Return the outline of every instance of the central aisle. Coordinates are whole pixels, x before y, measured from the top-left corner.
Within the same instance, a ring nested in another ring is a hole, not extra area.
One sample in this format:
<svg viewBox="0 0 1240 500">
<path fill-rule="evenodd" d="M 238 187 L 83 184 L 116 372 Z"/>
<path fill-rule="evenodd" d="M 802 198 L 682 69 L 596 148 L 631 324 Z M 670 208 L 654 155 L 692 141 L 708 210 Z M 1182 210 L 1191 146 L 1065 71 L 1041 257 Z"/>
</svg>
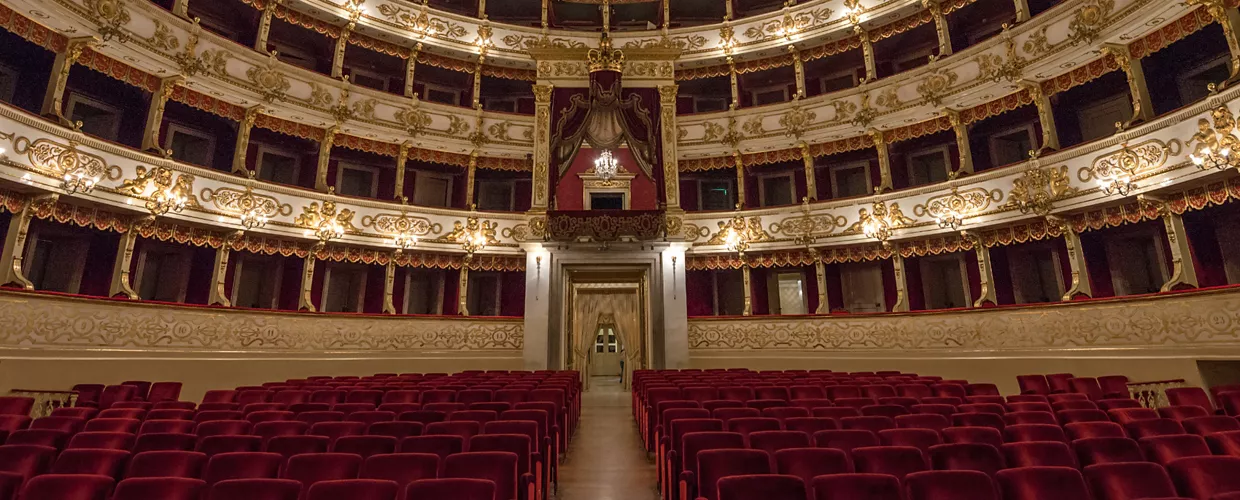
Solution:
<svg viewBox="0 0 1240 500">
<path fill-rule="evenodd" d="M 561 465 L 557 500 L 657 500 L 655 467 L 644 452 L 631 410 L 631 396 L 614 377 L 591 379 L 590 389 L 582 395 L 582 412 L 577 431 L 569 450 L 569 461 Z"/>
</svg>

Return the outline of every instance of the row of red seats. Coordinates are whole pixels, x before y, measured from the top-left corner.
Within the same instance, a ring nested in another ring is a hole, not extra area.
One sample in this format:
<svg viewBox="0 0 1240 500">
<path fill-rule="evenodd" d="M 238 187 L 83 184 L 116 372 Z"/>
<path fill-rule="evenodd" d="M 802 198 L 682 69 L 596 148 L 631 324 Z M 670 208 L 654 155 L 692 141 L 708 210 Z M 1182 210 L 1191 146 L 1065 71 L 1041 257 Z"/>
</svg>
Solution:
<svg viewBox="0 0 1240 500">
<path fill-rule="evenodd" d="M 539 498 L 530 474 L 520 470 L 520 458 L 516 453 L 491 451 L 454 454 L 442 459 L 435 454 L 415 453 L 378 454 L 364 458 L 348 453 L 298 454 L 288 458 L 272 453 L 223 453 L 208 457 L 201 453 L 177 451 L 151 451 L 130 457 L 126 452 L 114 450 L 68 450 L 53 458 L 54 451 L 43 447 L 0 445 L 0 461 L 20 470 L 0 473 L 0 497 L 9 498 L 20 488 L 22 500 L 101 500 L 111 495 L 112 500 L 198 500 L 209 490 L 212 498 L 220 498 L 221 489 L 229 494 L 228 499 L 278 500 L 317 499 L 398 500 L 409 499 L 444 500 L 470 498 L 473 491 L 477 500 L 513 499 L 520 500 Z M 442 489 L 436 492 L 423 492 L 409 485 L 439 478 L 467 479 L 473 482 L 452 482 L 465 490 Z M 237 481 L 252 481 L 253 490 L 238 490 L 228 486 Z"/>
<path fill-rule="evenodd" d="M 1240 457 L 1192 457 L 1178 460 L 1165 469 L 1157 464 L 1137 462 L 1090 465 L 1083 472 L 1067 467 L 1025 467 L 1002 470 L 992 476 L 978 471 L 925 471 L 909 473 L 901 479 L 887 474 L 838 473 L 815 476 L 808 482 L 795 475 L 756 473 L 723 475 L 716 483 L 717 497 L 699 497 L 723 500 L 747 500 L 758 498 L 765 500 L 1120 500 L 1154 499 L 1167 500 L 1223 500 L 1239 498 L 1235 492 L 1240 491 L 1240 477 L 1233 473 L 1240 465 Z M 739 461 L 742 457 L 733 457 L 731 461 Z"/>
<path fill-rule="evenodd" d="M 311 378 L 208 393 L 200 406 L 170 398 L 151 398 L 151 392 L 164 385 L 132 382 L 116 386 L 100 386 L 99 397 L 86 397 L 82 407 L 56 409 L 54 416 L 31 420 L 23 415 L 2 415 L 10 402 L 0 398 L 0 422 L 11 426 L 17 443 L 35 442 L 51 445 L 19 444 L 0 446 L 0 457 L 24 447 L 66 457 L 66 463 L 93 463 L 97 468 L 119 457 L 157 453 L 189 453 L 209 457 L 254 453 L 279 457 L 341 455 L 361 460 L 382 455 L 428 455 L 443 461 L 462 455 L 512 455 L 521 487 L 498 487 L 493 481 L 480 481 L 486 488 L 443 489 L 444 498 L 461 498 L 473 490 L 489 500 L 545 500 L 559 454 L 561 428 L 569 429 L 578 415 L 580 384 L 573 372 L 522 373 L 434 375 L 434 385 L 415 382 L 427 376 L 396 376 Z M 82 480 L 98 470 L 61 470 L 20 476 L 35 499 L 51 484 L 52 498 L 64 498 L 67 483 L 103 485 L 103 481 Z M 137 482 L 183 479 L 180 486 L 202 492 L 217 490 L 209 484 L 191 485 L 195 478 L 123 478 L 116 474 L 105 482 L 109 491 L 114 483 L 120 496 L 131 490 L 153 491 L 154 486 L 125 486 Z M 378 498 L 399 498 L 404 485 L 382 485 Z M 34 402 L 15 397 L 13 413 L 27 413 Z M 312 488 L 298 485 L 292 498 L 306 498 Z M 0 476 L 6 467 L 19 468 L 24 459 L 6 463 L 0 458 Z M 355 498 L 347 489 L 337 489 L 331 498 Z M 272 402 L 283 392 L 289 401 L 306 401 L 289 404 Z M 325 391 L 321 403 L 308 401 L 318 390 Z M 499 391 L 507 401 L 491 401 Z M 542 457 L 556 457 L 544 468 Z M 463 392 L 467 402 L 456 403 Z M 307 390 L 320 383 L 323 389 Z M 282 481 L 273 476 L 262 480 Z M 83 462 L 82 456 L 97 457 Z"/>
</svg>

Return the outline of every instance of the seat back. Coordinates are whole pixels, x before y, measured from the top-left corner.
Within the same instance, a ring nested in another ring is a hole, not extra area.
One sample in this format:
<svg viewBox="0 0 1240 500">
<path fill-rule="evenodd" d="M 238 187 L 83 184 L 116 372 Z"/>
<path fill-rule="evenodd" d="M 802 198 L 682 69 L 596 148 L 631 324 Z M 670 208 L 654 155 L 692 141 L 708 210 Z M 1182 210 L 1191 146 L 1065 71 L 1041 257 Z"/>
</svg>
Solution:
<svg viewBox="0 0 1240 500">
<path fill-rule="evenodd" d="M 697 455 L 697 496 L 711 500 L 718 500 L 717 485 L 720 478 L 737 475 L 770 474 L 770 456 L 765 452 L 760 450 L 744 449 L 710 449 L 701 451 Z"/>
<path fill-rule="evenodd" d="M 996 489 L 989 475 L 981 472 L 969 470 L 937 470 L 913 473 L 906 476 L 904 481 L 908 495 L 908 500 L 998 500 Z"/>
<path fill-rule="evenodd" d="M 1084 469 L 1084 474 L 1097 500 L 1135 500 L 1143 498 L 1172 497 L 1179 496 L 1168 473 L 1164 468 L 1150 462 L 1131 462 L 1090 465 Z"/>
<path fill-rule="evenodd" d="M 1030 441 L 1003 444 L 1002 449 L 1007 467 L 1061 466 L 1066 467 L 1077 467 L 1077 460 L 1067 443 L 1056 441 Z"/>
<path fill-rule="evenodd" d="M 847 455 L 844 451 L 836 449 L 805 447 L 807 448 L 792 448 L 779 450 L 774 453 L 775 469 L 779 474 L 791 475 L 801 478 L 806 484 L 810 484 L 814 477 L 821 475 L 846 473 L 850 471 L 850 466 Z"/>
</svg>

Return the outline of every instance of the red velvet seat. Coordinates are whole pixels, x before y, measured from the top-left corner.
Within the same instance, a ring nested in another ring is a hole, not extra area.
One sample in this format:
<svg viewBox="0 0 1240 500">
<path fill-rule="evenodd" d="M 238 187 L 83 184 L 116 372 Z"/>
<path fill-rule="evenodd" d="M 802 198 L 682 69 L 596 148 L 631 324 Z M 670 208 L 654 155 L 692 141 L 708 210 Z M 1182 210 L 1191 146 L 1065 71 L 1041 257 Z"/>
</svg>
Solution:
<svg viewBox="0 0 1240 500">
<path fill-rule="evenodd" d="M 772 461 L 771 471 L 777 470 L 774 463 L 774 455 L 778 450 L 800 448 L 808 448 L 812 446 L 810 435 L 800 431 L 759 431 L 748 434 L 749 448 L 766 452 Z"/>
<path fill-rule="evenodd" d="M 299 436 L 304 435 L 309 430 L 310 426 L 304 422 L 284 420 L 274 421 L 262 422 L 255 425 L 252 430 L 253 434 L 260 437 L 266 442 L 275 437 L 284 436 Z"/>
<path fill-rule="evenodd" d="M 11 433 L 5 441 L 5 444 L 49 446 L 58 449 L 63 449 L 66 445 L 71 435 L 68 431 L 50 429 L 23 429 Z"/>
<path fill-rule="evenodd" d="M 1159 465 L 1147 462 L 1129 462 L 1092 465 L 1084 468 L 1084 474 L 1095 496 L 1095 500 L 1136 500 L 1146 498 L 1177 497 L 1177 491 L 1167 471 Z"/>
<path fill-rule="evenodd" d="M 225 420 L 232 420 L 243 421 L 244 417 L 243 412 L 234 410 L 209 410 L 207 411 L 200 411 L 195 414 L 193 421 L 196 423 Z"/>
<path fill-rule="evenodd" d="M 405 489 L 405 498 L 411 500 L 494 500 L 496 487 L 495 483 L 488 480 L 465 478 L 447 478 L 445 479 L 425 479 L 412 482 Z"/>
<path fill-rule="evenodd" d="M 906 476 L 904 481 L 906 486 L 907 500 L 998 500 L 996 489 L 989 475 L 981 472 L 969 470 L 937 470 L 913 473 Z"/>
<path fill-rule="evenodd" d="M 1072 410 L 1063 410 L 1057 411 L 1057 417 L 1062 425 L 1083 422 L 1110 422 L 1111 420 L 1105 412 L 1095 409 L 1076 409 Z"/>
<path fill-rule="evenodd" d="M 1204 438 L 1197 435 L 1183 434 L 1181 435 L 1166 435 L 1140 438 L 1138 442 L 1147 459 L 1165 466 L 1176 459 L 1195 456 L 1206 456 L 1211 455 L 1210 449 Z"/>
<path fill-rule="evenodd" d="M 199 438 L 197 443 L 194 449 L 210 456 L 220 453 L 233 452 L 256 452 L 262 449 L 263 445 L 262 438 L 257 436 L 243 435 L 218 435 Z"/>
<path fill-rule="evenodd" d="M 1066 424 L 1063 427 L 1070 441 L 1100 437 L 1127 437 L 1126 431 L 1118 423 L 1109 422 L 1083 422 Z"/>
<path fill-rule="evenodd" d="M 399 485 L 393 481 L 370 479 L 350 479 L 348 480 L 332 480 L 317 482 L 307 489 L 306 500 L 337 500 L 341 499 L 356 500 L 395 500 L 400 489 Z"/>
<path fill-rule="evenodd" d="M 920 413 L 918 414 L 904 415 L 895 417 L 894 421 L 898 428 L 923 429 L 929 429 L 937 432 L 951 426 L 951 424 L 947 417 L 939 414 L 929 413 Z"/>
<path fill-rule="evenodd" d="M 98 409 L 87 407 L 63 407 L 54 409 L 49 416 L 81 418 L 88 420 L 92 418 L 98 413 Z M 16 416 L 12 414 L 6 414 L 0 413 L 0 415 L 9 416 Z M 28 417 L 27 415 L 19 415 Z"/>
<path fill-rule="evenodd" d="M 914 405 L 911 410 L 916 414 L 933 414 L 942 416 L 948 419 L 957 412 L 955 404 L 939 404 L 925 403 L 927 398 L 922 399 L 922 404 Z"/>
<path fill-rule="evenodd" d="M 1205 438 L 1213 454 L 1218 455 L 1240 456 L 1240 431 L 1226 431 L 1206 435 Z"/>
<path fill-rule="evenodd" d="M 762 410 L 762 416 L 766 418 L 774 418 L 784 422 L 788 418 L 803 418 L 812 416 L 812 412 L 808 408 L 794 407 L 779 407 L 767 408 Z"/>
<path fill-rule="evenodd" d="M 1140 402 L 1129 398 L 1120 398 L 1118 399 L 1107 399 L 1097 400 L 1096 403 L 1099 409 L 1106 411 L 1117 409 L 1136 409 L 1143 408 Z"/>
<path fill-rule="evenodd" d="M 788 401 L 790 399 L 790 393 L 787 387 L 757 387 L 754 391 L 754 399 L 763 400 L 777 400 Z"/>
<path fill-rule="evenodd" d="M 1017 412 L 1013 411 L 1003 415 L 1004 422 L 1006 426 L 1017 425 L 1030 425 L 1028 424 L 1060 426 L 1053 413 L 1038 411 L 1025 411 Z"/>
<path fill-rule="evenodd" d="M 1009 412 L 1042 412 L 1053 413 L 1053 410 L 1049 403 L 1042 401 L 1036 401 L 1020 402 L 1010 400 L 1014 397 L 1022 397 L 1020 396 L 1010 396 L 1008 404 L 1007 402 Z"/>
<path fill-rule="evenodd" d="M 1008 425 L 1003 431 L 1005 442 L 1011 443 L 1016 442 L 1039 441 L 1056 441 L 1066 443 L 1068 442 L 1062 428 L 1056 425 L 1036 424 L 1022 424 L 1020 425 Z"/>
<path fill-rule="evenodd" d="M 100 449 L 123 450 L 127 451 L 133 448 L 135 441 L 135 435 L 130 433 L 118 432 L 81 432 L 74 435 L 69 441 L 65 449 L 78 449 L 89 448 Z"/>
<path fill-rule="evenodd" d="M 694 488 L 682 494 L 682 498 L 704 498 L 708 500 L 719 500 L 717 485 L 720 479 L 729 476 L 761 474 L 770 474 L 770 456 L 765 452 L 760 450 L 744 449 L 714 449 L 701 451 L 697 456 L 696 484 Z"/>
<path fill-rule="evenodd" d="M 208 458 L 205 454 L 187 451 L 151 451 L 136 454 L 131 458 L 125 476 L 127 478 L 150 478 L 163 477 L 196 478 L 202 477 Z"/>
<path fill-rule="evenodd" d="M 912 447 L 885 446 L 855 448 L 851 452 L 854 468 L 859 473 L 889 474 L 901 479 L 909 473 L 929 470 L 929 463 L 924 453 L 920 449 Z"/>
<path fill-rule="evenodd" d="M 1199 387 L 1188 387 L 1184 388 L 1171 388 L 1166 390 L 1165 393 L 1169 402 L 1173 406 L 1199 406 L 1209 414 L 1213 414 L 1215 410 L 1214 406 L 1205 390 Z"/>
<path fill-rule="evenodd" d="M 907 397 L 919 399 L 927 397 L 932 397 L 933 393 L 929 387 L 923 384 L 901 384 L 896 386 L 897 394 L 901 397 Z"/>
<path fill-rule="evenodd" d="M 754 408 L 746 408 L 721 408 L 711 411 L 711 417 L 722 421 L 726 424 L 730 420 L 738 418 L 761 418 L 761 410 Z"/>
<path fill-rule="evenodd" d="M 751 418 L 738 418 L 732 419 L 726 422 L 726 427 L 729 432 L 736 432 L 746 437 L 746 443 L 748 443 L 748 435 L 753 432 L 768 431 L 778 431 L 783 428 L 779 420 L 772 418 L 753 417 Z"/>
<path fill-rule="evenodd" d="M 941 434 L 945 443 L 976 443 L 989 444 L 997 448 L 1002 445 L 1003 441 L 1001 433 L 998 429 L 991 427 L 949 427 L 942 430 Z"/>
<path fill-rule="evenodd" d="M 317 482 L 357 478 L 361 466 L 362 458 L 358 455 L 346 453 L 320 453 L 296 455 L 289 458 L 281 474 L 282 478 L 295 480 L 302 483 L 303 489 L 307 489 Z"/>
<path fill-rule="evenodd" d="M 1240 431 L 1240 421 L 1232 417 L 1218 415 L 1214 416 L 1199 417 L 1186 419 L 1181 422 L 1187 432 L 1204 436 L 1215 432 L 1236 431 Z"/>
<path fill-rule="evenodd" d="M 30 414 L 35 402 L 34 398 L 29 397 L 9 396 L 0 396 L 0 415 L 19 415 L 26 416 Z"/>
<path fill-rule="evenodd" d="M 1005 462 L 998 449 L 991 445 L 978 443 L 958 443 L 937 445 L 930 448 L 929 453 L 933 469 L 938 470 L 959 470 L 978 471 L 992 476 L 996 471 L 1005 468 Z"/>
<path fill-rule="evenodd" d="M 114 485 L 114 478 L 106 476 L 83 474 L 45 474 L 33 478 L 26 482 L 22 489 L 20 500 L 106 500 Z"/>
<path fill-rule="evenodd" d="M 288 458 L 299 454 L 314 453 L 326 453 L 330 445 L 330 439 L 324 436 L 292 435 L 290 436 L 275 436 L 266 441 L 264 451 L 278 454 L 285 458 Z"/>
<path fill-rule="evenodd" d="M 233 479 L 276 478 L 286 458 L 276 453 L 236 452 L 234 453 L 223 453 L 213 456 L 208 459 L 203 478 L 209 486 L 221 481 Z"/>
<path fill-rule="evenodd" d="M 335 440 L 330 448 L 333 453 L 350 453 L 359 455 L 364 459 L 373 455 L 394 453 L 398 442 L 398 438 L 387 436 L 344 436 Z"/>
<path fill-rule="evenodd" d="M 755 498 L 762 498 L 766 500 L 803 500 L 807 498 L 806 483 L 799 478 L 794 476 L 767 474 L 754 474 L 752 475 L 733 475 L 719 479 L 717 484 L 718 500 L 747 500 Z"/>
<path fill-rule="evenodd" d="M 342 403 L 333 404 L 331 411 L 339 412 L 344 414 L 347 421 L 349 416 L 355 413 L 375 411 L 376 409 L 376 405 L 371 403 Z"/>
<path fill-rule="evenodd" d="M 938 432 L 930 429 L 904 428 L 882 430 L 877 433 L 883 446 L 908 446 L 917 448 L 926 453 L 931 447 L 942 443 L 941 437 Z"/>
<path fill-rule="evenodd" d="M 436 455 L 443 459 L 453 454 L 462 453 L 465 447 L 464 439 L 460 436 L 450 435 L 436 435 L 430 436 L 425 435 L 405 438 L 399 443 L 399 453 L 426 453 Z"/>
<path fill-rule="evenodd" d="M 816 432 L 812 437 L 815 447 L 837 449 L 842 451 L 851 458 L 851 451 L 857 448 L 879 446 L 880 444 L 876 434 L 867 430 L 828 430 Z"/>
<path fill-rule="evenodd" d="M 997 403 L 970 403 L 960 405 L 956 408 L 959 413 L 988 413 L 998 415 L 1003 415 L 1007 411 L 1003 404 Z"/>
<path fill-rule="evenodd" d="M 1070 392 L 1084 394 L 1091 400 L 1096 401 L 1104 398 L 1104 394 L 1096 378 L 1090 377 L 1075 377 L 1068 380 Z"/>
<path fill-rule="evenodd" d="M 876 399 L 867 397 L 856 397 L 852 398 L 834 398 L 833 401 L 838 407 L 854 408 L 860 412 L 860 409 L 867 406 L 875 405 L 878 401 Z"/>
<path fill-rule="evenodd" d="M 774 455 L 775 469 L 779 474 L 791 475 L 801 478 L 806 484 L 810 484 L 814 477 L 822 475 L 847 473 L 851 471 L 847 455 L 843 450 L 823 448 L 795 448 L 776 451 Z"/>
<path fill-rule="evenodd" d="M 330 411 L 305 411 L 296 414 L 295 420 L 307 423 L 313 426 L 318 423 L 329 422 L 340 422 L 344 420 L 345 416 L 344 412 Z"/>
<path fill-rule="evenodd" d="M 1026 467 L 1002 470 L 995 475 L 1005 500 L 1091 500 L 1091 496 L 1082 476 L 1076 469 L 1068 467 Z"/>
<path fill-rule="evenodd" d="M 1207 417 L 1211 415 L 1205 408 L 1198 406 L 1169 406 L 1156 409 L 1161 417 L 1171 419 L 1181 423 L 1185 420 L 1193 418 Z"/>
<path fill-rule="evenodd" d="M 354 390 L 347 394 L 344 403 L 367 403 L 376 406 L 380 404 L 383 400 L 384 392 L 377 390 Z M 487 396 L 485 401 L 490 401 L 490 391 L 473 391 L 476 392 L 485 392 Z"/>
<path fill-rule="evenodd" d="M 1240 492 L 1240 457 L 1204 456 L 1183 458 L 1173 461 L 1166 466 L 1180 495 L 1201 500 L 1207 500 L 1221 494 Z M 1233 495 L 1226 499 L 1235 499 Z"/>
<path fill-rule="evenodd" d="M 140 477 L 126 479 L 117 484 L 111 500 L 200 500 L 206 490 L 205 482 L 199 479 L 182 477 Z"/>
<path fill-rule="evenodd" d="M 161 408 L 159 409 L 154 409 L 148 412 L 145 418 L 146 422 L 157 420 L 177 420 L 192 421 L 196 411 L 192 409 L 183 409 Z"/>
<path fill-rule="evenodd" d="M 1148 420 L 1161 418 L 1156 410 L 1148 408 L 1124 408 L 1120 409 L 1107 410 L 1107 413 L 1111 420 L 1122 425 L 1139 420 Z"/>
<path fill-rule="evenodd" d="M 200 438 L 204 438 L 213 436 L 249 435 L 253 426 L 250 422 L 243 420 L 214 420 L 199 423 L 195 428 L 194 433 Z"/>
<path fill-rule="evenodd" d="M 291 406 L 297 404 L 309 402 L 310 395 L 310 391 L 291 389 L 277 391 L 274 395 L 271 401 L 274 403 L 279 403 Z"/>
<path fill-rule="evenodd" d="M 37 475 L 45 473 L 51 466 L 56 454 L 56 449 L 51 447 L 31 445 L 5 445 L 0 447 L 0 477 L 5 477 L 14 480 L 5 482 L 6 486 L 19 487 L 21 483 Z"/>
<path fill-rule="evenodd" d="M 1123 437 L 1100 437 L 1074 440 L 1072 445 L 1077 456 L 1079 465 L 1083 467 L 1090 465 L 1104 463 L 1131 462 L 1146 461 L 1138 443 L 1134 440 Z"/>
<path fill-rule="evenodd" d="M 1098 404 L 1087 399 L 1081 394 L 1054 394 L 1050 401 L 1051 406 L 1055 411 L 1083 409 L 1098 409 Z"/>
<path fill-rule="evenodd" d="M 493 500 L 517 500 L 519 489 L 517 469 L 518 469 L 518 458 L 514 453 L 500 452 L 468 452 L 448 456 L 443 462 L 442 473 L 442 478 L 463 478 L 491 480 L 495 485 Z"/>
<path fill-rule="evenodd" d="M 830 418 L 814 417 L 794 417 L 783 420 L 784 430 L 803 432 L 811 436 L 816 432 L 822 430 L 833 430 L 839 428 L 836 420 Z"/>
<path fill-rule="evenodd" d="M 411 411 L 398 414 L 398 421 L 405 421 L 422 423 L 424 426 L 433 423 L 446 421 L 447 413 L 438 411 L 418 410 L 416 411 Z"/>
<path fill-rule="evenodd" d="M 420 400 L 418 391 L 414 390 L 395 390 L 385 392 L 381 400 L 381 404 L 394 403 L 419 403 Z M 508 401 L 508 399 L 500 399 L 504 401 Z M 516 393 L 520 391 L 512 391 Z"/>
<path fill-rule="evenodd" d="M 439 457 L 433 454 L 417 453 L 398 453 L 392 454 L 374 455 L 364 460 L 358 478 L 365 479 L 377 479 L 388 480 L 396 482 L 401 490 L 414 481 L 437 478 L 440 461 Z"/>
<path fill-rule="evenodd" d="M 1029 394 L 1046 395 L 1052 393 L 1045 375 L 1018 375 L 1017 380 L 1021 394 Z"/>
<path fill-rule="evenodd" d="M 302 485 L 297 481 L 281 479 L 233 479 L 219 482 L 211 486 L 208 500 L 298 500 L 302 490 Z"/>
<path fill-rule="evenodd" d="M 1135 439 L 1139 439 L 1149 437 L 1186 434 L 1185 430 L 1181 424 L 1175 420 L 1164 418 L 1158 418 L 1154 419 L 1140 420 L 1130 422 L 1125 424 L 1125 428 L 1130 436 Z"/>
<path fill-rule="evenodd" d="M 49 471 L 52 474 L 75 474 L 102 475 L 115 479 L 119 478 L 130 456 L 129 451 L 110 449 L 75 449 L 62 452 L 56 459 Z"/>
<path fill-rule="evenodd" d="M 836 474 L 816 477 L 811 481 L 815 500 L 902 500 L 903 497 L 899 480 L 892 476 L 884 474 Z"/>
<path fill-rule="evenodd" d="M 74 417 L 50 417 L 35 418 L 30 424 L 28 429 L 33 430 L 54 430 L 66 432 L 71 434 L 81 431 L 86 423 L 85 419 Z"/>
<path fill-rule="evenodd" d="M 132 450 L 134 454 L 148 451 L 194 451 L 197 441 L 197 436 L 186 433 L 146 433 L 138 436 L 136 441 Z"/>
<path fill-rule="evenodd" d="M 376 422 L 369 425 L 366 430 L 367 435 L 390 436 L 399 439 L 407 437 L 421 435 L 424 427 L 423 424 L 416 422 L 393 421 L 389 422 Z"/>
<path fill-rule="evenodd" d="M 252 424 L 256 425 L 261 423 L 285 421 L 294 421 L 295 414 L 291 411 L 271 410 L 250 412 L 246 416 L 246 420 Z M 305 422 L 296 422 L 300 424 Z"/>
<path fill-rule="evenodd" d="M 1002 416 L 991 413 L 957 413 L 952 416 L 952 423 L 954 427 L 987 427 L 996 429 L 1001 431 L 1005 426 Z"/>
<path fill-rule="evenodd" d="M 1031 441 L 1004 444 L 1001 448 L 1007 467 L 1031 467 L 1042 466 L 1077 467 L 1077 462 L 1072 450 L 1065 442 L 1057 441 Z"/>
<path fill-rule="evenodd" d="M 189 420 L 147 420 L 140 425 L 139 434 L 160 433 L 169 433 L 192 434 L 197 424 Z"/>
</svg>

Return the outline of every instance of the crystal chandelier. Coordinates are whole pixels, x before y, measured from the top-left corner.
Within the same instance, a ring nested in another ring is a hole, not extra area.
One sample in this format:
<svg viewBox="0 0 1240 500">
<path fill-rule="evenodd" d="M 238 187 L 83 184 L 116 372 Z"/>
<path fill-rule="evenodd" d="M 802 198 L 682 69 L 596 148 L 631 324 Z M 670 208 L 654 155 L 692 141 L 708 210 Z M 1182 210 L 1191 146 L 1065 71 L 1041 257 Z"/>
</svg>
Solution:
<svg viewBox="0 0 1240 500">
<path fill-rule="evenodd" d="M 1203 118 L 1198 121 L 1198 132 L 1189 140 L 1198 142 L 1190 156 L 1192 162 L 1202 170 L 1211 169 L 1225 170 L 1231 168 L 1240 168 L 1240 158 L 1232 154 L 1240 141 L 1236 134 L 1234 117 L 1230 109 L 1225 106 L 1221 106 L 1210 112 L 1214 122 Z"/>
<path fill-rule="evenodd" d="M 610 150 L 604 150 L 594 162 L 594 167 L 595 173 L 606 181 L 610 181 L 619 172 L 619 162 L 613 155 Z"/>
<path fill-rule="evenodd" d="M 78 172 L 65 173 L 62 181 L 61 186 L 68 194 L 73 194 L 78 193 L 87 194 L 91 192 L 100 180 L 98 176 L 94 177 L 88 176 L 84 171 L 76 171 Z"/>
</svg>

